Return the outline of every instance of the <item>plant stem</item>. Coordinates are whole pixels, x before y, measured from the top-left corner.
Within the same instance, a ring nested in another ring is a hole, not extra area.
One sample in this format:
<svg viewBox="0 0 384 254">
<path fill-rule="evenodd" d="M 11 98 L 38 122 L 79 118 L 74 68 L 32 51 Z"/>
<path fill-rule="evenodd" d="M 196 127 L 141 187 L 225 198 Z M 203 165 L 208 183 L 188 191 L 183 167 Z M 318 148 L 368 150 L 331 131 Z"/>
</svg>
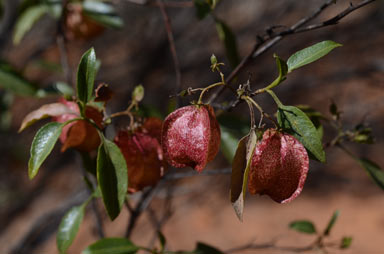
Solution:
<svg viewBox="0 0 384 254">
<path fill-rule="evenodd" d="M 271 95 L 275 102 L 278 106 L 279 107 L 283 106 L 283 105 L 277 96 L 272 90 L 266 89 L 265 91 Z"/>
<path fill-rule="evenodd" d="M 220 82 L 215 83 L 211 85 L 210 85 L 202 90 L 202 91 L 198 100 L 197 104 L 200 105 L 202 104 L 202 98 L 204 94 L 205 93 L 210 89 L 217 86 L 225 85 L 226 84 L 222 81 Z"/>
</svg>

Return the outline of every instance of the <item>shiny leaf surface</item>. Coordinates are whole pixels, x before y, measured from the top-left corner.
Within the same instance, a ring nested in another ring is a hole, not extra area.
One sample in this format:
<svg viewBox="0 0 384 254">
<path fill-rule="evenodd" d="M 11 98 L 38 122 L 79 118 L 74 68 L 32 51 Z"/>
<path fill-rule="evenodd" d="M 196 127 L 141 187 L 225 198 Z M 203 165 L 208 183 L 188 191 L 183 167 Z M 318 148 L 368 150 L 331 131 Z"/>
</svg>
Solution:
<svg viewBox="0 0 384 254">
<path fill-rule="evenodd" d="M 30 153 L 30 157 L 28 167 L 29 179 L 33 179 L 38 172 L 39 168 L 51 152 L 59 137 L 63 128 L 64 124 L 55 122 L 52 122 L 45 125 L 41 128 L 39 130 L 36 134 L 32 142 Z"/>
</svg>

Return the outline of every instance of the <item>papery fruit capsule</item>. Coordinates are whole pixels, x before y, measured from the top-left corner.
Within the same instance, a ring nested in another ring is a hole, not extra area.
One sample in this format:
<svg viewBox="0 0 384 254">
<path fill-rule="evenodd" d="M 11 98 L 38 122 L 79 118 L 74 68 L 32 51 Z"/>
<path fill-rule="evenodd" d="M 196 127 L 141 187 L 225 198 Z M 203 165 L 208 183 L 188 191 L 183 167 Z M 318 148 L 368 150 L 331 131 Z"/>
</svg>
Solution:
<svg viewBox="0 0 384 254">
<path fill-rule="evenodd" d="M 160 141 L 154 130 L 161 130 L 162 122 L 160 119 L 154 118 L 148 118 L 140 128 L 133 132 L 128 130 L 120 131 L 118 133 L 114 140 L 116 144 L 120 149 L 125 158 L 127 164 L 129 184 L 128 189 L 130 193 L 142 190 L 145 186 L 154 186 L 162 177 L 167 165 L 163 157 L 163 152 L 161 148 Z"/>
<path fill-rule="evenodd" d="M 96 150 L 100 143 L 100 138 L 96 129 L 93 125 L 84 120 L 80 120 L 70 123 L 63 127 L 62 132 L 60 136 L 60 140 L 63 145 L 60 151 L 64 151 L 69 148 L 74 148 L 80 151 L 87 152 L 91 151 Z M 59 102 L 67 106 L 74 114 L 64 114 L 60 116 L 51 118 L 58 122 L 63 123 L 69 120 L 74 119 L 79 117 L 80 113 L 78 105 L 72 101 L 68 101 L 64 99 L 60 99 Z M 102 124 L 103 116 L 101 112 L 97 109 L 93 107 L 87 106 L 85 110 L 85 115 L 89 118 L 93 120 L 99 128 L 102 128 Z"/>
<path fill-rule="evenodd" d="M 264 133 L 261 141 L 257 144 L 252 158 L 249 176 L 248 189 L 251 194 L 265 194 L 269 196 L 276 202 L 285 203 L 289 202 L 296 198 L 301 192 L 303 188 L 309 167 L 309 162 L 308 155 L 303 145 L 292 136 L 273 129 L 269 129 Z"/>
<path fill-rule="evenodd" d="M 199 172 L 203 170 L 208 162 L 212 161 L 218 152 L 220 144 L 220 128 L 215 116 L 212 107 L 208 105 L 192 105 L 180 108 L 168 115 L 164 122 L 162 132 L 162 145 L 165 157 L 168 163 L 177 168 L 190 166 Z"/>
</svg>

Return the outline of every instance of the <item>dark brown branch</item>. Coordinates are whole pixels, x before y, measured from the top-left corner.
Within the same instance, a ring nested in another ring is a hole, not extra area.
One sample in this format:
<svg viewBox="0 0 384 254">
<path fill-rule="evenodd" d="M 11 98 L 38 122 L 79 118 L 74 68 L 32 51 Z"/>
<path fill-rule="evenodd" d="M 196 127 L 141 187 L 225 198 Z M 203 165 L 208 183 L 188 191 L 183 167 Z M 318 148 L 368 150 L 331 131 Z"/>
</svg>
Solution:
<svg viewBox="0 0 384 254">
<path fill-rule="evenodd" d="M 284 38 L 285 36 L 298 33 L 309 31 L 337 24 L 343 18 L 354 11 L 377 0 L 365 0 L 356 5 L 350 5 L 349 7 L 332 18 L 321 23 L 304 27 L 303 26 L 314 19 L 322 13 L 328 7 L 336 2 L 335 0 L 328 0 L 310 15 L 300 20 L 296 23 L 287 29 L 277 33 L 275 33 L 272 31 L 267 32 L 264 36 L 257 36 L 258 40 L 251 51 L 246 55 L 240 63 L 229 75 L 226 80 L 228 85 L 238 74 L 238 73 L 250 63 L 252 59 L 254 59 L 261 55 Z M 226 87 L 221 87 L 210 97 L 209 102 L 214 101 L 223 91 Z M 240 103 L 240 99 L 231 105 L 233 107 Z"/>
<path fill-rule="evenodd" d="M 62 34 L 58 34 L 56 37 L 56 41 L 60 54 L 60 60 L 63 71 L 67 84 L 71 85 L 72 83 L 72 77 L 71 68 L 69 67 L 67 50 L 66 48 L 65 39 L 63 35 Z"/>
<path fill-rule="evenodd" d="M 129 210 L 131 215 L 129 221 L 127 229 L 125 235 L 126 239 L 130 237 L 136 224 L 138 219 L 142 213 L 144 211 L 145 211 L 154 196 L 156 188 L 158 187 L 151 187 L 145 191 L 143 191 L 141 197 L 136 206 L 133 210 L 132 208 L 128 209 Z M 130 207 L 128 203 L 126 203 L 127 207 Z"/>
<path fill-rule="evenodd" d="M 294 252 L 298 253 L 313 250 L 317 247 L 315 246 L 297 247 L 280 247 L 273 243 L 256 244 L 250 243 L 252 244 L 247 244 L 243 246 L 237 247 L 223 252 L 228 254 L 231 253 L 238 253 L 243 251 L 256 250 L 261 250 L 270 249 L 284 251 Z"/>
<path fill-rule="evenodd" d="M 210 170 L 206 170 L 200 173 L 196 173 L 198 172 L 192 170 L 185 172 L 168 174 L 163 177 L 163 180 L 173 180 L 180 179 L 188 177 L 199 176 L 209 176 L 223 174 L 229 174 L 232 172 L 231 168 L 223 168 L 225 169 Z"/>
<path fill-rule="evenodd" d="M 177 54 L 176 49 L 174 38 L 172 31 L 172 27 L 170 19 L 166 11 L 164 3 L 162 0 L 157 0 L 157 4 L 162 14 L 163 19 L 166 30 L 171 52 L 175 70 L 176 78 L 176 82 L 175 93 L 179 92 L 181 89 L 181 73 L 180 66 Z M 179 97 L 177 97 L 179 103 Z"/>
</svg>

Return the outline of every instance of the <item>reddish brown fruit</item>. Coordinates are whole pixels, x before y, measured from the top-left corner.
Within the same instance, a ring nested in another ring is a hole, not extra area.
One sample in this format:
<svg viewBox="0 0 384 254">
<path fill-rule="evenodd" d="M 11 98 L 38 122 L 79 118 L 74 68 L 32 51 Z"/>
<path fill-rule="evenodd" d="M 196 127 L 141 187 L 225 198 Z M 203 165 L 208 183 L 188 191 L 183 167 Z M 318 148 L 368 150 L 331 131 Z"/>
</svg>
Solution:
<svg viewBox="0 0 384 254">
<path fill-rule="evenodd" d="M 213 111 L 212 107 L 208 105 L 196 106 L 198 105 L 191 105 L 179 109 L 168 115 L 164 122 L 162 132 L 162 146 L 166 160 L 172 166 L 180 168 L 189 166 L 200 172 L 205 168 L 206 164 L 214 159 L 219 150 L 220 142 L 220 128 Z"/>
<path fill-rule="evenodd" d="M 61 134 L 60 139 L 63 145 L 60 151 L 64 151 L 69 148 L 74 148 L 80 151 L 87 152 L 91 151 L 96 150 L 100 143 L 100 138 L 97 131 L 95 127 L 89 123 L 83 120 L 79 120 L 68 124 L 64 127 Z M 79 117 L 79 109 L 78 105 L 74 102 L 70 101 L 66 101 L 65 99 L 60 99 L 59 103 L 60 102 L 67 106 L 75 113 L 71 114 L 66 114 L 53 118 L 53 120 L 58 122 L 63 123 L 69 120 Z M 102 113 L 95 108 L 88 106 L 87 105 L 85 115 L 89 118 L 93 120 L 99 128 L 102 128 L 102 120 L 103 118 Z"/>
<path fill-rule="evenodd" d="M 308 155 L 303 145 L 297 140 L 293 136 L 279 132 L 273 129 L 270 129 L 265 132 L 261 141 L 257 144 L 252 158 L 248 186 L 250 194 L 264 194 L 268 195 L 275 201 L 281 203 L 286 203 L 291 201 L 297 197 L 301 192 L 305 182 L 309 166 Z"/>
<path fill-rule="evenodd" d="M 153 135 L 151 131 L 145 128 L 146 124 L 158 129 L 161 129 L 162 122 L 160 119 L 150 118 L 134 133 L 127 131 L 120 131 L 115 138 L 115 142 L 122 152 L 126 160 L 128 171 L 128 179 L 129 184 L 128 189 L 130 193 L 142 190 L 145 186 L 154 186 L 161 178 L 167 166 L 163 158 L 163 154 L 159 140 Z"/>
</svg>

